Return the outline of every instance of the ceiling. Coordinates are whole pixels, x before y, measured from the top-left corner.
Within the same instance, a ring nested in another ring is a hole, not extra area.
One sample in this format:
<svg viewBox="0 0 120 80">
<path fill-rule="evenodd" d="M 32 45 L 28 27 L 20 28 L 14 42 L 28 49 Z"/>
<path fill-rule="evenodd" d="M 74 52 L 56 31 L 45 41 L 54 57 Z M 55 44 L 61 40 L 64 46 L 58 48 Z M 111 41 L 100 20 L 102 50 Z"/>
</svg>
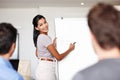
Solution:
<svg viewBox="0 0 120 80">
<path fill-rule="evenodd" d="M 109 3 L 115 5 L 120 5 L 120 0 L 0 0 L 0 8 L 37 8 L 41 6 L 52 7 L 80 7 L 91 6 L 99 2 L 104 2 Z M 81 5 L 82 1 L 84 4 L 85 5 Z"/>
</svg>

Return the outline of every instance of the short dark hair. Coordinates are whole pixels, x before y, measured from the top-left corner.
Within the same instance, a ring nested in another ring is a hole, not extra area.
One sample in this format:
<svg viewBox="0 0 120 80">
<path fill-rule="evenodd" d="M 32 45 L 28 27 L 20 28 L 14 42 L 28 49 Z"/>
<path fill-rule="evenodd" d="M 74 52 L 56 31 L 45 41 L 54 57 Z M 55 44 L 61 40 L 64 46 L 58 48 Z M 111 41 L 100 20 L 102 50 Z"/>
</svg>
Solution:
<svg viewBox="0 0 120 80">
<path fill-rule="evenodd" d="M 114 47 L 116 47 L 120 48 L 120 13 L 116 8 L 115 10 L 114 6 L 106 3 L 99 3 L 96 5 L 89 11 L 88 16 L 88 24 L 91 31 L 94 35 L 95 36 L 97 41 L 101 48 L 106 49 L 110 49 Z"/>
<path fill-rule="evenodd" d="M 12 44 L 16 42 L 17 33 L 17 29 L 13 27 L 13 25 L 9 23 L 0 23 L 0 54 L 4 54 L 8 53 L 12 45 Z"/>
</svg>

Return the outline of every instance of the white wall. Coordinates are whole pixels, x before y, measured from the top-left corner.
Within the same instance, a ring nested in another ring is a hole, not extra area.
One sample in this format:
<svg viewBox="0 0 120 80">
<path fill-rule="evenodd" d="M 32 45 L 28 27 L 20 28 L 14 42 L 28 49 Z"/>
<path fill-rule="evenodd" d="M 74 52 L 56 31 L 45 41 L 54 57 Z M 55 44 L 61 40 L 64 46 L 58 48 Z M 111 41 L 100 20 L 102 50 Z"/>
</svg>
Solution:
<svg viewBox="0 0 120 80">
<path fill-rule="evenodd" d="M 34 16 L 35 14 L 36 16 L 37 10 L 35 9 L 0 9 L 0 22 L 9 22 L 11 23 L 17 28 L 20 35 L 20 41 L 19 39 L 20 43 L 20 49 L 19 47 L 20 51 L 20 58 L 23 59 L 30 59 L 30 55 L 32 51 L 33 53 L 34 48 L 33 50 L 32 33 L 32 19 Z"/>
<path fill-rule="evenodd" d="M 54 19 L 57 17 L 70 18 L 75 17 L 73 18 L 80 17 L 86 17 L 86 16 L 88 12 L 89 8 L 72 7 L 40 7 L 38 8 L 5 8 L 7 9 L 3 8 L 0 8 L 0 22 L 8 22 L 12 23 L 16 28 L 17 26 L 20 36 L 20 45 L 19 49 L 20 53 L 20 59 L 30 60 L 31 62 L 31 77 L 34 77 L 34 72 L 37 62 L 35 56 L 35 49 L 33 43 L 33 31 L 32 20 L 35 15 L 39 13 L 40 14 L 44 15 L 48 21 L 49 25 L 49 34 L 53 39 L 55 36 L 55 24 Z"/>
<path fill-rule="evenodd" d="M 34 9 L 32 8 L 28 9 L 14 8 L 6 8 L 8 9 L 1 8 L 0 11 L 0 22 L 9 22 L 13 24 L 18 30 L 20 36 L 19 39 L 20 39 L 19 42 L 20 40 L 19 45 L 20 43 L 19 49 L 19 53 L 20 59 L 25 60 L 31 60 L 31 62 L 37 61 L 34 59 L 36 59 L 34 54 L 35 50 L 33 43 L 32 36 L 33 38 L 33 31 L 32 20 L 34 16 L 38 13 L 38 9 Z M 35 64 L 33 63 L 31 63 L 32 67 L 31 71 L 33 71 L 30 73 L 34 73 L 33 72 L 34 69 L 32 69 L 36 66 L 32 66 Z"/>
</svg>

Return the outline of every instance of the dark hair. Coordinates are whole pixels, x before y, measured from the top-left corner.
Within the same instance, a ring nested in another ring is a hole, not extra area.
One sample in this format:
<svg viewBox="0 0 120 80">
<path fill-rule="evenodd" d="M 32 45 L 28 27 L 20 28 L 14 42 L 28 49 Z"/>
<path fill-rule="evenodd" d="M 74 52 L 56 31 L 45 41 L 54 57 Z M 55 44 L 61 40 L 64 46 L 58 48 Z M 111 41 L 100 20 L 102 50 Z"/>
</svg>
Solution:
<svg viewBox="0 0 120 80">
<path fill-rule="evenodd" d="M 13 25 L 9 23 L 0 23 L 0 54 L 4 54 L 8 53 L 12 45 L 12 44 L 16 42 L 17 33 L 17 29 L 13 27 Z"/>
<path fill-rule="evenodd" d="M 88 24 L 91 31 L 95 36 L 97 41 L 98 41 L 98 44 L 104 49 L 109 49 L 115 47 L 116 47 L 120 48 L 120 12 L 111 5 L 109 4 L 103 3 L 99 3 L 93 7 L 89 12 L 88 17 Z"/>
<path fill-rule="evenodd" d="M 33 19 L 33 23 L 32 21 L 33 25 L 33 38 L 35 48 L 37 45 L 37 41 L 38 35 L 41 33 L 39 31 L 34 28 L 38 26 L 38 21 L 43 18 L 45 19 L 45 17 L 41 15 L 36 15 Z"/>
</svg>

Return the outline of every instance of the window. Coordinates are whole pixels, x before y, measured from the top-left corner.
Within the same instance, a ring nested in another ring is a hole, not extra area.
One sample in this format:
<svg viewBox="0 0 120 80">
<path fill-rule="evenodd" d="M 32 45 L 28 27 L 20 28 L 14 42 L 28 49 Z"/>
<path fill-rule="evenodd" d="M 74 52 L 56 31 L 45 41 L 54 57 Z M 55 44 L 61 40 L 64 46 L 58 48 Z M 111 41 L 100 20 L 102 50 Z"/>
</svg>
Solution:
<svg viewBox="0 0 120 80">
<path fill-rule="evenodd" d="M 19 59 L 19 32 L 17 35 L 16 43 L 16 47 L 13 54 L 10 58 L 11 59 Z"/>
</svg>

